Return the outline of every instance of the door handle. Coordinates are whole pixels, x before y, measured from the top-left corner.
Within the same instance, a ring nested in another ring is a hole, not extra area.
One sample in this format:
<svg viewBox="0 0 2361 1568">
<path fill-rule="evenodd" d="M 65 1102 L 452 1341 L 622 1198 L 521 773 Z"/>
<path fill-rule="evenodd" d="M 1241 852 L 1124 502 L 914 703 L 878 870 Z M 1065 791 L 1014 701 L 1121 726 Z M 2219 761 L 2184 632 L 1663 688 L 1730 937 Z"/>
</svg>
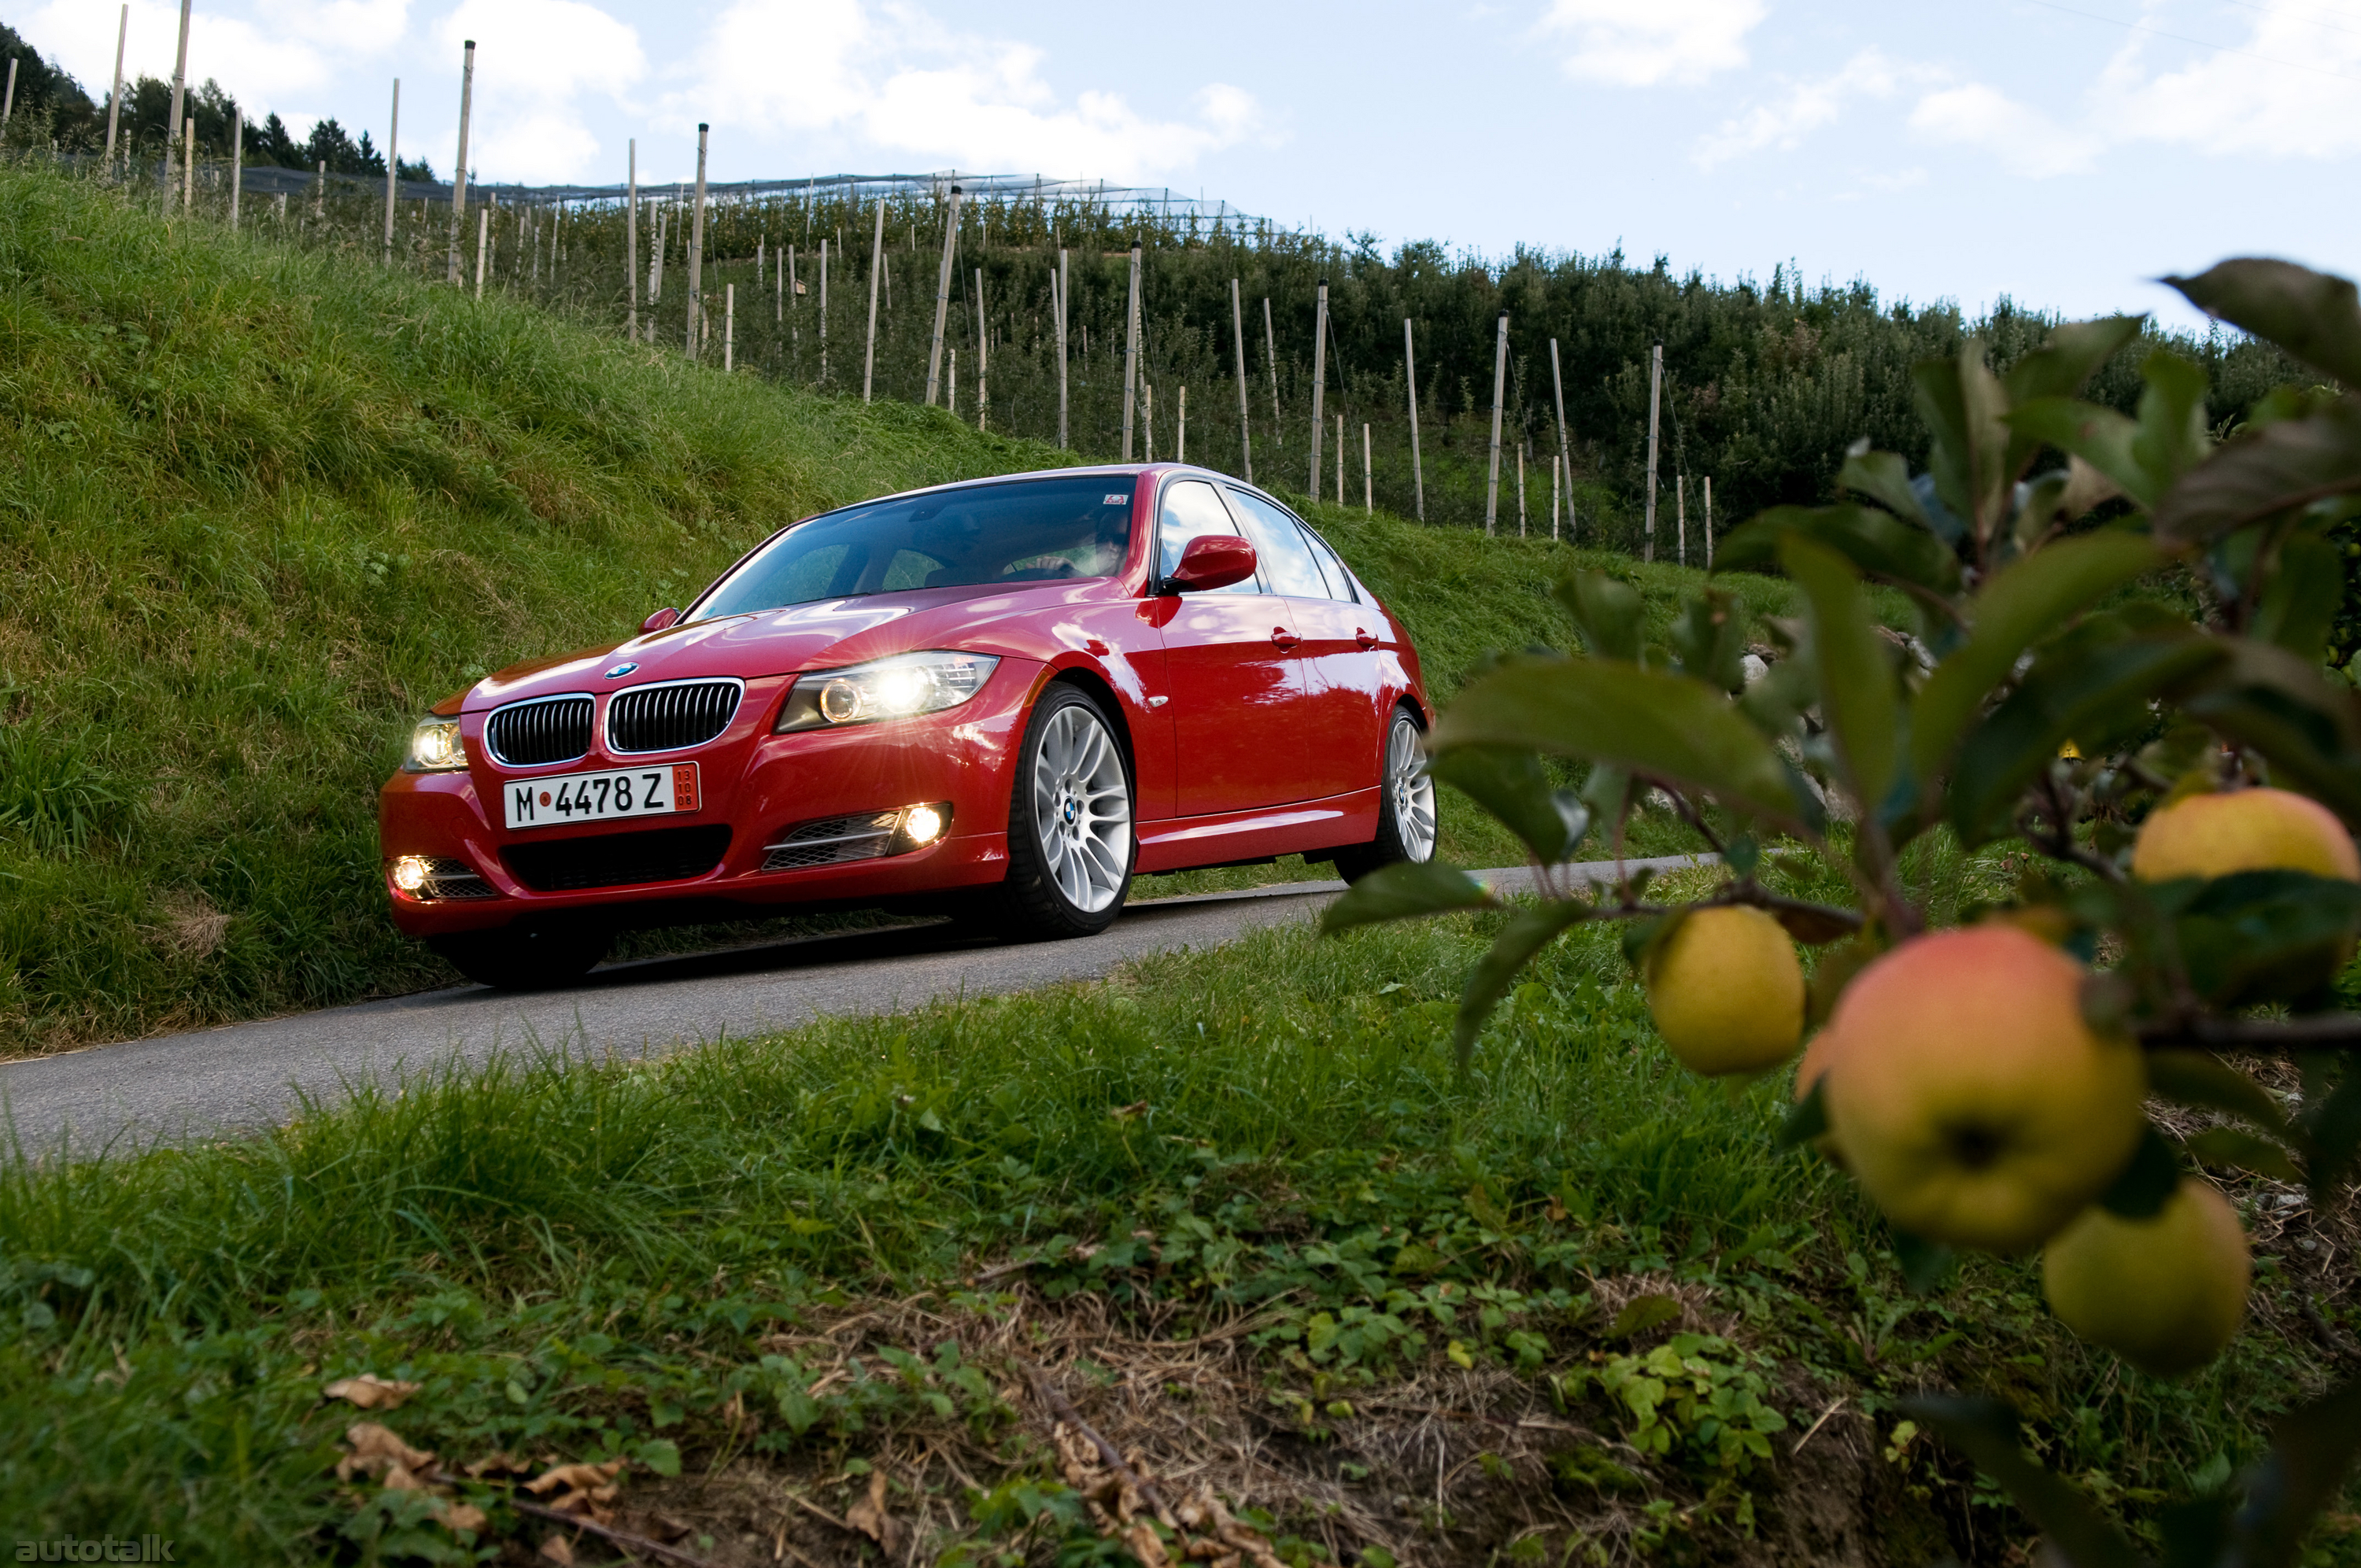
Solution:
<svg viewBox="0 0 2361 1568">
<path fill-rule="evenodd" d="M 1355 636 L 1356 643 L 1364 650 L 1372 650 L 1378 646 L 1379 639 L 1365 629 L 1356 627 Z"/>
<path fill-rule="evenodd" d="M 1271 641 L 1280 651 L 1289 651 L 1297 646 L 1301 640 L 1294 632 L 1283 627 L 1275 627 L 1271 633 Z"/>
</svg>

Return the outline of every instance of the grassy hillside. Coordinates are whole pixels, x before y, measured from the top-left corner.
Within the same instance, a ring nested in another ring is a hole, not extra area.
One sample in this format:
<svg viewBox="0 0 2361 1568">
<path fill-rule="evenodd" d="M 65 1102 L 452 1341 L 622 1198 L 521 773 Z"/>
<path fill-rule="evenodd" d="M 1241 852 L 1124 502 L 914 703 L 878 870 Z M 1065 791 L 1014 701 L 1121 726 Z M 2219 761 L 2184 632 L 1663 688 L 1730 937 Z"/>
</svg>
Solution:
<svg viewBox="0 0 2361 1568">
<path fill-rule="evenodd" d="M 20 169 L 0 175 L 0 1046 L 24 1051 L 337 1002 L 449 981 L 438 960 L 392 932 L 375 887 L 374 795 L 414 713 L 490 667 L 620 635 L 656 605 L 680 602 L 779 520 L 898 488 L 1061 461 L 1052 448 L 979 434 L 937 411 L 822 398 L 631 347 L 520 302 L 471 300 L 357 265 L 127 212 L 102 191 Z M 1569 556 L 1545 541 L 1496 540 L 1323 508 L 1314 515 L 1411 624 L 1442 690 L 1486 648 L 1563 641 L 1570 631 L 1546 590 Z M 1445 852 L 1484 864 L 1514 854 L 1460 813 Z"/>
</svg>

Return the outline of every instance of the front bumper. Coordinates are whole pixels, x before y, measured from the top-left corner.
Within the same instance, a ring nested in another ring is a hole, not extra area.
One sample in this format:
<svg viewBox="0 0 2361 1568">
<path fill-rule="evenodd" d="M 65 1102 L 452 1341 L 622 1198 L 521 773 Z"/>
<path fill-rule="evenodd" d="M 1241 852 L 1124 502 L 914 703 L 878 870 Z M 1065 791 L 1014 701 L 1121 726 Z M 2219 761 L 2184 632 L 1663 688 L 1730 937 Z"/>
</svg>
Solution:
<svg viewBox="0 0 2361 1568">
<path fill-rule="evenodd" d="M 599 743 L 586 758 L 549 768 L 506 769 L 489 762 L 480 711 L 462 719 L 472 766 L 466 773 L 397 773 L 379 793 L 380 876 L 398 927 L 412 937 L 438 937 L 528 924 L 592 922 L 625 926 L 742 917 L 802 906 L 895 902 L 998 881 L 1005 872 L 1011 777 L 1033 690 L 1046 672 L 1038 663 L 1004 657 L 983 691 L 957 708 L 917 718 L 776 736 L 770 729 L 793 677 L 749 681 L 737 718 L 717 740 L 661 760 L 699 764 L 700 810 L 651 818 L 510 831 L 500 818 L 501 791 L 514 782 L 644 764 L 642 757 L 609 755 Z M 609 837 L 726 827 L 729 839 L 718 863 L 697 874 L 564 891 L 536 891 L 563 850 L 511 855 L 520 846 L 580 845 L 585 857 L 627 855 L 634 846 L 595 844 Z M 950 830 L 930 845 L 872 859 L 766 872 L 768 851 L 801 825 L 923 804 L 949 804 Z M 465 862 L 494 896 L 434 899 L 395 885 L 394 863 L 409 855 Z"/>
</svg>

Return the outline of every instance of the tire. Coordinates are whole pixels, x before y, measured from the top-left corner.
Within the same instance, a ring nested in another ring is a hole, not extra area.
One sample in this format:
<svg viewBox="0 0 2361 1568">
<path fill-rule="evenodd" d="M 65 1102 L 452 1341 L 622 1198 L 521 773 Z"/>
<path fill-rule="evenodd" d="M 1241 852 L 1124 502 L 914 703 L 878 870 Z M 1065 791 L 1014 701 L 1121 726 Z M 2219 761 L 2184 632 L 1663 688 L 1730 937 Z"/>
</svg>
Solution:
<svg viewBox="0 0 2361 1568">
<path fill-rule="evenodd" d="M 1367 844 L 1339 849 L 1333 858 L 1339 874 L 1349 884 L 1387 865 L 1406 861 L 1422 863 L 1432 860 L 1436 847 L 1437 823 L 1434 784 L 1423 766 L 1421 725 L 1408 708 L 1396 708 L 1381 748 L 1379 819 L 1376 837 Z"/>
<path fill-rule="evenodd" d="M 561 988 L 577 982 L 607 956 L 612 942 L 611 933 L 595 928 L 567 928 L 489 931 L 433 939 L 429 945 L 469 980 L 497 990 L 527 991 Z"/>
<path fill-rule="evenodd" d="M 1008 827 L 1009 872 L 1000 891 L 999 914 L 1019 939 L 1058 939 L 1099 934 L 1115 923 L 1127 895 L 1136 852 L 1136 788 L 1116 725 L 1092 698 L 1071 684 L 1049 685 L 1036 706 L 1017 754 Z"/>
</svg>

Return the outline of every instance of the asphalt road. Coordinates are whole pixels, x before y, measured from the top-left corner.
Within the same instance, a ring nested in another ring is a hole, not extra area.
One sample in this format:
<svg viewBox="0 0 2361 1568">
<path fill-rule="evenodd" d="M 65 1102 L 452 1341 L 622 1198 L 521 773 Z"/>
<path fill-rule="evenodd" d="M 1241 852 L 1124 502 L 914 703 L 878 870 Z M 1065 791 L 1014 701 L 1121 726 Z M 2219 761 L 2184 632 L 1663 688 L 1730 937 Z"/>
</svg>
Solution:
<svg viewBox="0 0 2361 1568">
<path fill-rule="evenodd" d="M 470 985 L 269 1020 L 113 1044 L 58 1056 L 0 1064 L 0 1103 L 24 1155 L 83 1157 L 266 1125 L 291 1117 L 305 1101 L 333 1102 L 359 1082 L 390 1083 L 410 1073 L 479 1064 L 498 1051 L 637 1056 L 793 1027 L 822 1015 L 889 1014 L 950 997 L 1011 992 L 1104 976 L 1128 960 L 1159 952 L 1218 945 L 1257 926 L 1312 918 L 1345 884 L 1332 880 L 1134 903 L 1107 932 L 1092 938 L 1008 947 L 960 939 L 945 926 L 911 927 L 605 966 L 571 990 L 518 995 Z M 1530 887 L 1531 872 L 1518 867 L 1476 873 L 1504 893 Z M 1572 867 L 1587 881 L 1612 878 L 1613 861 Z M 1631 869 L 1695 863 L 1677 858 L 1626 861 Z"/>
</svg>

